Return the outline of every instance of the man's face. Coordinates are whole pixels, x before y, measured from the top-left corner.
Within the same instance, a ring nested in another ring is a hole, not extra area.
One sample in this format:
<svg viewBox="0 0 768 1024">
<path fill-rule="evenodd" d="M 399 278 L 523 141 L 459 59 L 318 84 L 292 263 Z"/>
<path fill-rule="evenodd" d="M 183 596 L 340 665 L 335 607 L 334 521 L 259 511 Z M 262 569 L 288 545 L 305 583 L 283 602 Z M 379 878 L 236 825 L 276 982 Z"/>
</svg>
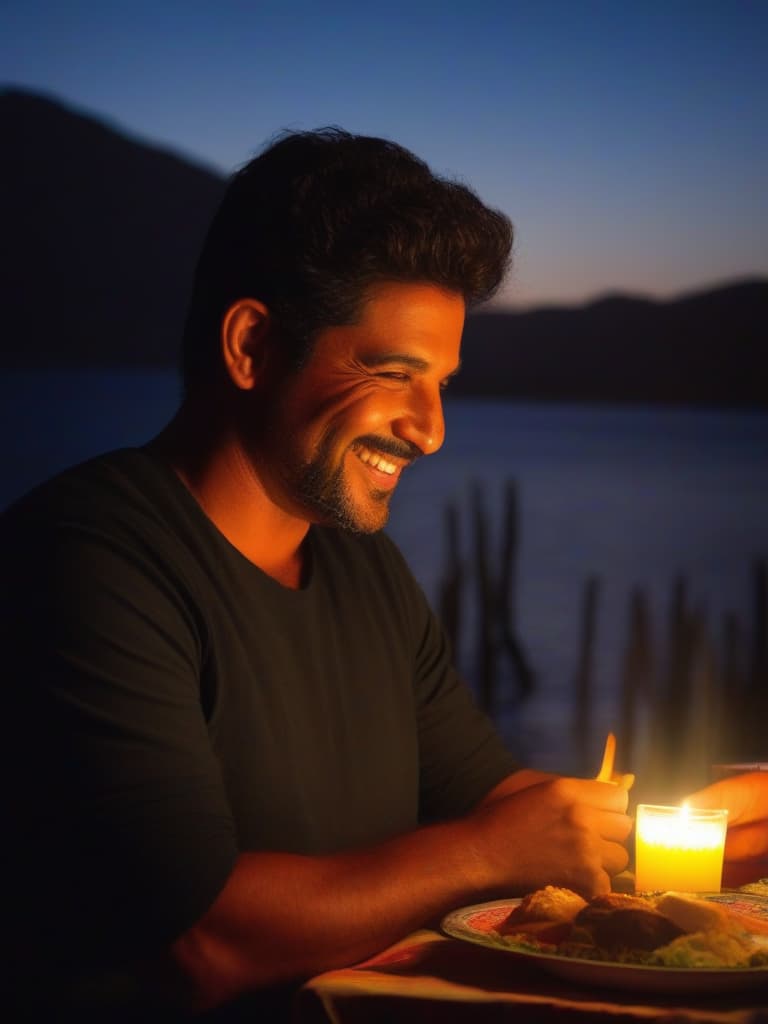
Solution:
<svg viewBox="0 0 768 1024">
<path fill-rule="evenodd" d="M 389 503 L 403 469 L 421 455 L 434 453 L 444 441 L 442 390 L 458 368 L 465 309 L 462 297 L 428 284 L 385 283 L 372 288 L 356 325 L 327 327 L 318 334 L 310 358 L 301 371 L 284 377 L 269 422 L 267 442 L 259 453 L 259 467 L 269 475 L 272 494 L 282 504 L 309 521 L 335 525 L 361 532 L 373 532 L 383 527 L 388 519 Z"/>
</svg>

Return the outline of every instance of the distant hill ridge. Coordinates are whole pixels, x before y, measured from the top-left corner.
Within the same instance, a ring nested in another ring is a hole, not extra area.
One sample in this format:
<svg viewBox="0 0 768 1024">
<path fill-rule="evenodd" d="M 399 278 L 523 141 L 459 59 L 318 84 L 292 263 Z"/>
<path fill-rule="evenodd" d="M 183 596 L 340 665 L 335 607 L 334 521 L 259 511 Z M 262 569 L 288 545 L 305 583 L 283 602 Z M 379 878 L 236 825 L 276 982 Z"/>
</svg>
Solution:
<svg viewBox="0 0 768 1024">
<path fill-rule="evenodd" d="M 7 246 L 0 360 L 7 366 L 108 364 L 159 365 L 174 363 L 196 260 L 208 223 L 224 192 L 224 179 L 170 153 L 130 139 L 102 123 L 35 94 L 7 90 L 0 94 L 0 124 L 5 150 L 0 206 Z"/>
<path fill-rule="evenodd" d="M 0 204 L 5 240 L 3 313 L 0 364 L 5 367 L 74 366 L 169 366 L 175 363 L 194 266 L 207 225 L 224 191 L 224 178 L 176 155 L 125 136 L 108 125 L 40 95 L 10 88 L 0 91 L 0 127 L 6 146 Z M 768 278 L 756 278 L 663 302 L 613 295 L 579 307 L 552 307 L 515 312 L 481 311 L 467 318 L 462 369 L 451 393 L 544 400 L 693 403 L 768 406 L 764 352 L 768 335 Z"/>
<path fill-rule="evenodd" d="M 465 331 L 465 359 L 457 383 L 463 393 L 489 396 L 588 401 L 768 406 L 766 351 L 768 336 L 768 279 L 754 279 L 692 294 L 667 302 L 617 297 L 599 300 L 579 308 L 551 308 L 511 314 L 486 312 L 469 317 Z"/>
</svg>

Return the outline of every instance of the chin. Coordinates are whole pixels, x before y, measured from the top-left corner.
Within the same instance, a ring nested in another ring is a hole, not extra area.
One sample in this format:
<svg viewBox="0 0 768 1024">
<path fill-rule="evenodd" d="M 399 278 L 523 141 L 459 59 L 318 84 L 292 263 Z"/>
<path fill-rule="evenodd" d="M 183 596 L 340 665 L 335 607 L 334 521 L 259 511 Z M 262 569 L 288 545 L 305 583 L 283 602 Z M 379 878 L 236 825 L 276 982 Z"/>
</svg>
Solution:
<svg viewBox="0 0 768 1024">
<path fill-rule="evenodd" d="M 324 525 L 333 526 L 343 529 L 349 532 L 361 534 L 370 534 L 380 531 L 386 524 L 389 518 L 389 492 L 385 492 L 382 496 L 376 496 L 378 500 L 363 508 L 348 501 L 336 505 L 325 507 L 322 521 Z"/>
<path fill-rule="evenodd" d="M 389 517 L 388 511 L 384 514 L 380 514 L 376 516 L 360 516 L 362 515 L 337 517 L 328 523 L 328 525 L 334 525 L 349 532 L 359 534 L 372 534 L 378 532 L 385 527 Z"/>
<path fill-rule="evenodd" d="M 307 512 L 307 520 L 326 526 L 332 526 L 356 533 L 367 534 L 378 532 L 386 525 L 389 517 L 389 507 L 394 488 L 385 490 L 373 490 L 357 485 L 346 477 L 341 467 L 330 473 L 322 462 L 306 466 L 301 477 L 297 495 Z"/>
</svg>

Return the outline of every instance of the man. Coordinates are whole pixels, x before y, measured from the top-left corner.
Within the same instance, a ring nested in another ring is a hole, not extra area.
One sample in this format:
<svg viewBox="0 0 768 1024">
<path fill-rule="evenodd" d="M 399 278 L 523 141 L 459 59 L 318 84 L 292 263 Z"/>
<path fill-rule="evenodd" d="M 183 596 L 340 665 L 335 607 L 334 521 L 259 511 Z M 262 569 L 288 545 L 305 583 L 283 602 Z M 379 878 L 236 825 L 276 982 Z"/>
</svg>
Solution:
<svg viewBox="0 0 768 1024">
<path fill-rule="evenodd" d="M 383 527 L 400 474 L 443 444 L 442 390 L 458 370 L 465 307 L 491 295 L 505 275 L 512 226 L 462 185 L 439 179 L 416 157 L 390 142 L 329 130 L 283 136 L 233 178 L 200 257 L 184 338 L 185 397 L 174 421 L 146 448 L 113 453 L 69 471 L 22 500 L 4 517 L 4 650 L 8 652 L 6 779 L 14 778 L 6 812 L 14 889 L 17 987 L 29 1001 L 36 973 L 56 973 L 58 998 L 101 1008 L 169 1003 L 198 1011 L 257 999 L 326 968 L 354 962 L 458 905 L 560 883 L 592 896 L 626 865 L 627 793 L 609 784 L 548 776 L 516 766 L 452 669 L 443 632 Z"/>
</svg>

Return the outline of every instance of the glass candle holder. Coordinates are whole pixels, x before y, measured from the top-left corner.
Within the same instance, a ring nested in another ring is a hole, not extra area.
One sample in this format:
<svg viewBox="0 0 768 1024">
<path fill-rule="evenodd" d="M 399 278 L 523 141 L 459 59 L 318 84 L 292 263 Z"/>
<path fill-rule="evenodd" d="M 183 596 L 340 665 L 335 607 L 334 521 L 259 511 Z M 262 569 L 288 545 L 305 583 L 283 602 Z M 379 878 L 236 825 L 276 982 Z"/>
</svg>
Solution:
<svg viewBox="0 0 768 1024">
<path fill-rule="evenodd" d="M 635 892 L 672 891 L 695 893 L 720 891 L 721 886 L 725 840 L 727 825 L 727 809 L 705 810 L 644 804 L 638 804 L 636 817 Z"/>
</svg>

